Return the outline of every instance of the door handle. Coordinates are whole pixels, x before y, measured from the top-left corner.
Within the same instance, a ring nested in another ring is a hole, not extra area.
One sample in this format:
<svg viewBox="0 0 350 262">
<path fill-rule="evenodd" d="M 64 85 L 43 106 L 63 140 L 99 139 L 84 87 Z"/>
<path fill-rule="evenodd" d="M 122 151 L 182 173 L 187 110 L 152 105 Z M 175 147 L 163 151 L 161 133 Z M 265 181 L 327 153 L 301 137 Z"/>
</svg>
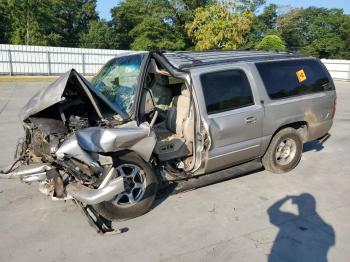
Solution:
<svg viewBox="0 0 350 262">
<path fill-rule="evenodd" d="M 253 116 L 249 116 L 251 117 L 246 117 L 245 119 L 245 123 L 249 124 L 256 123 L 257 122 L 257 118 Z"/>
</svg>

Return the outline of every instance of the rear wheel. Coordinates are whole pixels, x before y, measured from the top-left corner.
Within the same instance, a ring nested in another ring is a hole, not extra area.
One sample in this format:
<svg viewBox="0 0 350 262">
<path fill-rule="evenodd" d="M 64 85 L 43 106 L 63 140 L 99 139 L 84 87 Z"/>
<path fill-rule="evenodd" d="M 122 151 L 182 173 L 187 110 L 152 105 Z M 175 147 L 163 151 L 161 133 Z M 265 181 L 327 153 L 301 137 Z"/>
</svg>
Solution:
<svg viewBox="0 0 350 262">
<path fill-rule="evenodd" d="M 303 144 L 302 139 L 297 131 L 293 128 L 285 128 L 278 132 L 273 138 L 267 151 L 262 159 L 262 162 L 266 170 L 270 171 L 274 173 L 284 173 L 288 172 L 292 170 L 297 166 L 300 161 L 302 153 Z"/>
<path fill-rule="evenodd" d="M 125 191 L 115 196 L 115 198 L 110 201 L 104 202 L 99 204 L 95 207 L 100 214 L 109 219 L 114 219 L 121 220 L 133 218 L 141 215 L 149 211 L 151 208 L 157 192 L 157 180 L 153 170 L 150 165 L 134 153 L 128 153 L 124 155 L 114 158 L 114 167 L 116 168 L 118 175 L 124 177 Z"/>
</svg>

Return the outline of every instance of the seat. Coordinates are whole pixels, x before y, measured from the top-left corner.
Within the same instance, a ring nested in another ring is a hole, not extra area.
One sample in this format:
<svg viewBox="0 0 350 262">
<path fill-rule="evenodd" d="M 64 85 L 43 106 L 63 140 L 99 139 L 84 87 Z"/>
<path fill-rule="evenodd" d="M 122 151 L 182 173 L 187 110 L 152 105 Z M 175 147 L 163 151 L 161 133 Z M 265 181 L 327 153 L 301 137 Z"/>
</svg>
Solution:
<svg viewBox="0 0 350 262">
<path fill-rule="evenodd" d="M 166 120 L 154 128 L 158 139 L 155 148 L 154 152 L 158 155 L 159 159 L 164 161 L 177 158 L 183 157 L 192 154 L 193 136 L 193 119 L 189 117 L 190 103 L 191 96 L 189 90 L 183 85 L 181 89 L 181 95 L 174 97 L 170 108 L 167 113 Z"/>
<path fill-rule="evenodd" d="M 157 107 L 163 110 L 166 110 L 169 106 L 172 101 L 173 95 L 173 94 L 169 86 L 169 79 L 167 76 L 156 74 L 154 74 L 154 78 L 153 83 L 150 88 L 150 91 L 151 89 L 154 100 L 154 101 Z"/>
</svg>

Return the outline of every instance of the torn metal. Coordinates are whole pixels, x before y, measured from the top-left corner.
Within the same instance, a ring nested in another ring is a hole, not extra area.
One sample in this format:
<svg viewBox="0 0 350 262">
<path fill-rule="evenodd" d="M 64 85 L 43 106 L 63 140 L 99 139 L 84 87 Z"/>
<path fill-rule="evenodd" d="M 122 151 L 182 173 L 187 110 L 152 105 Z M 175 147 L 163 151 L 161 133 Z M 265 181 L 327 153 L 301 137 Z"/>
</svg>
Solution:
<svg viewBox="0 0 350 262">
<path fill-rule="evenodd" d="M 126 219 L 141 215 L 148 211 L 157 194 L 158 185 L 168 183 L 166 172 L 172 172 L 172 180 L 189 178 L 184 169 L 191 170 L 194 166 L 194 115 L 189 74 L 175 70 L 156 54 L 145 52 L 131 52 L 117 57 L 108 62 L 90 82 L 72 68 L 51 84 L 33 96 L 23 108 L 20 114 L 25 134 L 24 138 L 17 144 L 16 161 L 7 172 L 0 173 L 0 177 L 17 177 L 26 183 L 38 182 L 40 191 L 56 200 L 73 200 L 97 229 L 100 234 L 125 232 L 112 228 L 109 218 Z M 158 107 L 152 89 L 161 97 L 164 90 L 168 96 L 162 103 L 162 107 Z"/>
<path fill-rule="evenodd" d="M 70 87 L 76 89 L 81 88 L 85 93 L 89 99 L 99 117 L 103 119 L 102 113 L 96 103 L 96 98 L 101 100 L 124 119 L 127 119 L 127 116 L 120 110 L 115 106 L 105 97 L 95 89 L 91 85 L 85 78 L 73 69 L 71 69 L 57 79 L 51 84 L 34 95 L 23 108 L 20 114 L 20 119 L 25 120 L 29 117 L 35 115 L 40 112 L 58 103 L 63 102 L 64 98 L 64 93 L 71 82 L 75 80 L 80 84 L 72 86 Z"/>
<path fill-rule="evenodd" d="M 117 195 L 125 191 L 124 180 L 122 176 L 112 178 L 105 175 L 110 172 L 113 161 L 110 154 L 118 151 L 129 150 L 136 152 L 147 162 L 150 158 L 156 141 L 155 134 L 150 129 L 149 124 L 142 124 L 138 126 L 135 121 L 124 123 L 128 116 L 114 105 L 102 94 L 97 90 L 81 75 L 72 69 L 32 97 L 22 110 L 20 115 L 25 131 L 25 143 L 21 144 L 19 153 L 21 165 L 12 168 L 5 177 L 18 177 L 25 183 L 46 181 L 48 188 L 56 185 L 55 177 L 50 177 L 48 170 L 57 170 L 55 175 L 61 178 L 64 193 L 59 195 L 67 195 L 87 205 L 92 205 L 111 200 Z"/>
</svg>

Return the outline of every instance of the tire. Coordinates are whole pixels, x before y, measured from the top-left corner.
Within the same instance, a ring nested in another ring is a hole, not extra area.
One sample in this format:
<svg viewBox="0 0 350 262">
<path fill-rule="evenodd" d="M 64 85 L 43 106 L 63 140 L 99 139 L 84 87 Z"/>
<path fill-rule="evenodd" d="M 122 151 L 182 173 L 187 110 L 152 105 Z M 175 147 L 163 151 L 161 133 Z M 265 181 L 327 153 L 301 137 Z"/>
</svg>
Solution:
<svg viewBox="0 0 350 262">
<path fill-rule="evenodd" d="M 262 162 L 265 169 L 273 173 L 279 174 L 288 172 L 292 170 L 297 166 L 301 159 L 303 144 L 302 139 L 298 132 L 293 128 L 286 128 L 279 131 L 273 138 L 265 154 L 262 159 Z"/>
<path fill-rule="evenodd" d="M 133 168 L 136 166 L 140 168 L 140 176 L 144 177 L 145 181 L 136 180 L 144 185 L 143 195 L 139 195 L 139 199 L 137 199 L 138 194 L 138 190 L 132 190 L 133 199 L 135 195 L 135 203 L 129 203 L 130 201 L 127 191 L 117 195 L 115 199 L 95 205 L 94 207 L 99 214 L 108 219 L 113 220 L 126 220 L 140 216 L 148 212 L 151 208 L 157 192 L 158 186 L 158 182 L 154 172 L 150 165 L 147 163 L 135 153 L 130 152 L 113 158 L 114 166 L 117 170 L 119 175 L 121 174 L 120 169 L 123 169 L 126 175 L 127 171 L 125 168 Z"/>
</svg>

